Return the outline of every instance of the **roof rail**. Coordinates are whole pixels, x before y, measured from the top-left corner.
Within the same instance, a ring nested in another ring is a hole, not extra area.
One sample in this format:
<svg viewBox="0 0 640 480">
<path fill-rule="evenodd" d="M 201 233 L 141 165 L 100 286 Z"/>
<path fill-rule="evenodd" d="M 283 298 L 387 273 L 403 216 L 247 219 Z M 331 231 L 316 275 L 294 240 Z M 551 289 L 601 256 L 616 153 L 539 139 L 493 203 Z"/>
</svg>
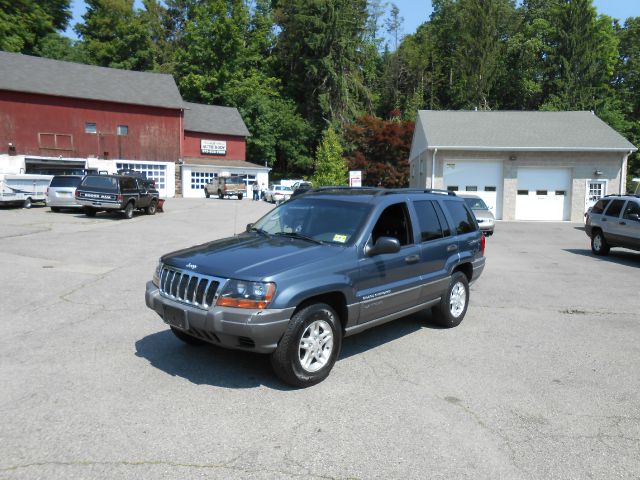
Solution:
<svg viewBox="0 0 640 480">
<path fill-rule="evenodd" d="M 445 194 L 451 196 L 457 196 L 455 192 L 441 189 L 429 189 L 407 188 L 401 189 L 390 189 L 381 193 L 384 194 L 391 194 L 414 193 L 424 193 L 441 194 Z"/>
</svg>

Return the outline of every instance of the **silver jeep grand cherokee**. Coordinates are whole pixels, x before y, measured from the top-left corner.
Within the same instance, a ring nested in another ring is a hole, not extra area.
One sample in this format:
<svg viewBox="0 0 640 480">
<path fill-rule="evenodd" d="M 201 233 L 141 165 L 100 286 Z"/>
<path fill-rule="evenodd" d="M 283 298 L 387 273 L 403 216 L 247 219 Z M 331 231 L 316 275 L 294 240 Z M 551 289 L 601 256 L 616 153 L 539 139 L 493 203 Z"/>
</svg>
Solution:
<svg viewBox="0 0 640 480">
<path fill-rule="evenodd" d="M 640 195 L 610 195 L 600 199 L 588 214 L 586 219 L 585 232 L 591 239 L 591 247 L 594 254 L 599 255 L 607 255 L 612 247 L 621 247 L 640 251 Z"/>
</svg>

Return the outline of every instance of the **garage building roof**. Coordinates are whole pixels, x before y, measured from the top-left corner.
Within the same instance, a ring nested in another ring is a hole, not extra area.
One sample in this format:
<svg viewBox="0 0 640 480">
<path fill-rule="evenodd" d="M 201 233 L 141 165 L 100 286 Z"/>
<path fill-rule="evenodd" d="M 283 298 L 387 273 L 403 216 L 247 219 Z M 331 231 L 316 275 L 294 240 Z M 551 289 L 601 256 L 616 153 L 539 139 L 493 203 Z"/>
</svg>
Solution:
<svg viewBox="0 0 640 480">
<path fill-rule="evenodd" d="M 636 147 L 593 113 L 586 111 L 554 112 L 522 111 L 442 111 L 420 110 L 415 130 L 422 128 L 428 148 L 467 150 L 552 151 L 637 151 Z"/>
<path fill-rule="evenodd" d="M 184 111 L 185 126 L 184 129 L 188 131 L 238 136 L 246 137 L 251 135 L 241 117 L 239 112 L 236 108 L 210 105 L 207 105 L 184 102 L 185 113 Z"/>
<path fill-rule="evenodd" d="M 0 52 L 0 90 L 21 92 L 131 104 L 176 109 L 184 108 L 182 99 L 172 75 L 144 72 L 139 72 L 81 64 L 5 52 Z"/>
</svg>

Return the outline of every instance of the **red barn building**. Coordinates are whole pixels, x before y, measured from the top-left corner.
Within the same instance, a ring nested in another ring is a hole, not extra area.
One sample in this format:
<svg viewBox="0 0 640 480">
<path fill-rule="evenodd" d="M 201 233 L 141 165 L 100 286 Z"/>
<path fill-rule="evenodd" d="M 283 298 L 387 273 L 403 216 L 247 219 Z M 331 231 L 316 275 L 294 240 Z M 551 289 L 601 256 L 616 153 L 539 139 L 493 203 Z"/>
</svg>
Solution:
<svg viewBox="0 0 640 480">
<path fill-rule="evenodd" d="M 245 143 L 249 133 L 235 108 L 188 104 L 183 101 L 172 76 L 164 74 L 137 72 L 79 64 L 4 52 L 0 53 L 0 173 L 39 173 L 56 174 L 88 171 L 113 173 L 120 169 L 136 169 L 155 179 L 163 197 L 180 194 L 180 179 L 191 195 L 191 168 L 182 169 L 180 165 L 192 163 L 192 158 L 202 158 L 203 169 L 215 175 L 224 168 L 247 178 L 268 174 L 268 169 L 245 162 Z M 210 153 L 215 142 L 223 142 L 227 147 L 225 154 Z M 194 131 L 184 128 L 188 124 L 194 124 Z M 237 162 L 232 169 L 226 165 L 230 161 Z M 204 151 L 197 141 L 204 140 Z M 214 159 L 225 163 L 216 164 Z"/>
</svg>

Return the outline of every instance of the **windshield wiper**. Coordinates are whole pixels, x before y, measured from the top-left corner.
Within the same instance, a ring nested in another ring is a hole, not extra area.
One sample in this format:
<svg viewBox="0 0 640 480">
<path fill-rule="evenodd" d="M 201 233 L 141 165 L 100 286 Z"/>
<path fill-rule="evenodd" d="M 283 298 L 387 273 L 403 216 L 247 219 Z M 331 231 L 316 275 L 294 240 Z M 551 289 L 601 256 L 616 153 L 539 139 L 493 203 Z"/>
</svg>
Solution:
<svg viewBox="0 0 640 480">
<path fill-rule="evenodd" d="M 309 236 L 295 232 L 278 232 L 273 235 L 282 236 L 284 236 L 298 239 L 303 240 L 317 244 L 322 244 L 325 242 L 318 240 L 317 240 Z"/>
<path fill-rule="evenodd" d="M 252 227 L 248 230 L 251 232 L 255 232 L 261 235 L 266 236 L 270 236 L 270 234 L 264 230 L 259 228 L 253 227 Z"/>
</svg>

